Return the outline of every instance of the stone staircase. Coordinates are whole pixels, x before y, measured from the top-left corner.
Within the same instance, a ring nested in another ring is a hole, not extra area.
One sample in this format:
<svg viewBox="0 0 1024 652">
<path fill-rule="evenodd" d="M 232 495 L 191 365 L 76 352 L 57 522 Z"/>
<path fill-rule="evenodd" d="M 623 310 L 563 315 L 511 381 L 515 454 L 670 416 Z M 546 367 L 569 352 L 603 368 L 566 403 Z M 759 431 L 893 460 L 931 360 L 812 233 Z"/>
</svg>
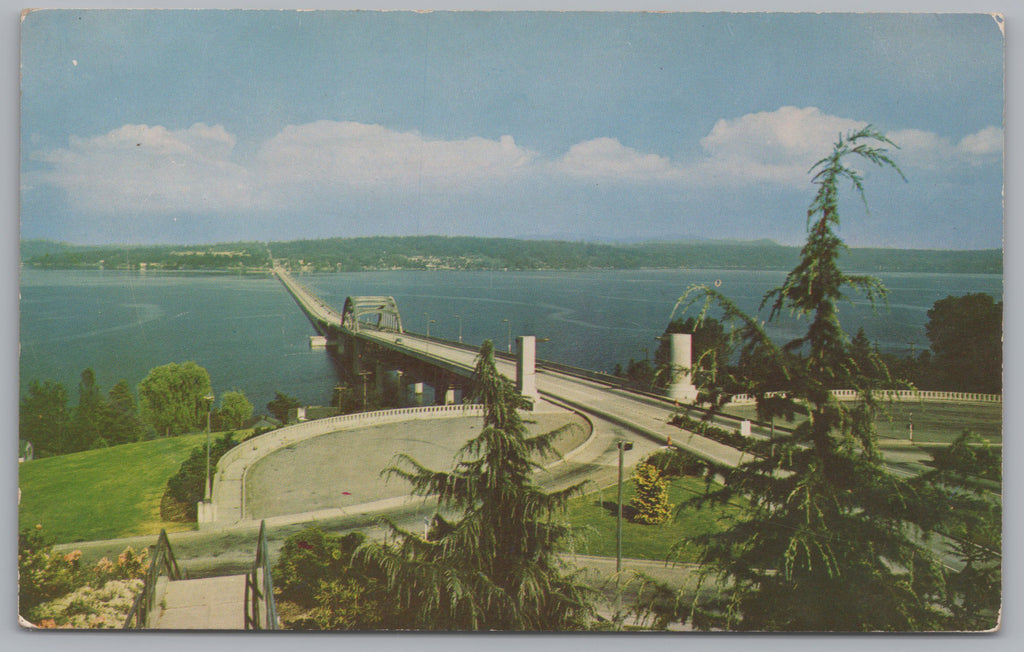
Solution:
<svg viewBox="0 0 1024 652">
<path fill-rule="evenodd" d="M 138 595 L 124 624 L 124 629 L 189 630 L 248 630 L 277 629 L 279 625 L 273 595 L 273 587 L 267 548 L 265 521 L 260 527 L 254 560 L 250 573 L 197 579 L 190 579 L 176 561 L 166 532 L 162 530 L 152 552 L 151 561 L 142 591 Z"/>
<path fill-rule="evenodd" d="M 168 580 L 164 577 L 158 582 L 155 604 L 151 613 L 148 629 L 177 630 L 245 630 L 245 592 L 246 574 L 197 579 Z"/>
</svg>

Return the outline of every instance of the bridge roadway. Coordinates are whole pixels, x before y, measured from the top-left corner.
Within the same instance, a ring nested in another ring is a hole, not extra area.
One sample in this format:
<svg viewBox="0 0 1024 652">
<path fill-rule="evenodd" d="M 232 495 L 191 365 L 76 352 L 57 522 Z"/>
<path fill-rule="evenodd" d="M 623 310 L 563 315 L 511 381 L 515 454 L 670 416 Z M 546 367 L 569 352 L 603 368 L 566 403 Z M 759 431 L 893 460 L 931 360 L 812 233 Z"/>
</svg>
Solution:
<svg viewBox="0 0 1024 652">
<path fill-rule="evenodd" d="M 706 460 L 734 467 L 749 458 L 747 454 L 715 441 L 680 429 L 669 424 L 673 408 L 671 403 L 609 386 L 598 382 L 551 370 L 538 370 L 536 376 L 537 389 L 542 396 L 594 416 L 660 444 L 672 443 Z M 343 323 L 343 318 L 330 306 L 300 284 L 283 268 L 275 265 L 274 272 L 320 331 L 332 330 L 361 340 L 373 342 L 383 347 L 465 376 L 472 374 L 478 351 L 462 346 L 451 345 L 412 333 L 367 328 L 349 329 Z M 515 363 L 502 359 L 495 359 L 498 371 L 513 381 L 516 374 Z"/>
<path fill-rule="evenodd" d="M 593 381 L 550 370 L 538 370 L 536 376 L 537 388 L 542 397 L 566 405 L 635 433 L 660 444 L 672 443 L 710 461 L 731 466 L 747 460 L 746 454 L 723 444 L 688 432 L 668 423 L 674 411 L 672 404 Z M 448 369 L 458 369 L 468 375 L 474 368 L 477 352 L 411 334 L 369 330 L 359 330 L 358 337 L 418 359 L 441 362 Z M 496 358 L 496 366 L 499 372 L 510 379 L 515 379 L 515 362 Z"/>
</svg>

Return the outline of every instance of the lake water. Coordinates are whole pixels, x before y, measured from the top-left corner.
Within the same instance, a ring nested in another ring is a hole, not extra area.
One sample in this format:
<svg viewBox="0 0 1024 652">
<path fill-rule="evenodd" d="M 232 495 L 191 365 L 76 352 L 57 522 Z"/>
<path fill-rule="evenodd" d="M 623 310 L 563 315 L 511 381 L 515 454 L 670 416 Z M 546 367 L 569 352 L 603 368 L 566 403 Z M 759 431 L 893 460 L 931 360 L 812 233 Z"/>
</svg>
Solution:
<svg viewBox="0 0 1024 652">
<path fill-rule="evenodd" d="M 337 378 L 332 360 L 323 349 L 309 349 L 308 338 L 314 330 L 278 280 L 271 277 L 146 272 L 22 270 L 20 389 L 36 378 L 63 381 L 74 404 L 79 374 L 92 366 L 104 391 L 124 377 L 134 388 L 152 367 L 192 359 L 209 371 L 215 392 L 242 389 L 259 410 L 279 390 L 310 403 L 328 403 Z M 475 344 L 491 338 L 500 349 L 508 348 L 508 335 L 532 334 L 549 340 L 538 345 L 540 358 L 593 370 L 611 371 L 617 363 L 652 356 L 678 298 L 694 283 L 716 284 L 717 289 L 748 311 L 756 310 L 765 292 L 783 281 L 784 272 L 705 270 L 648 270 L 583 272 L 375 272 L 301 275 L 299 280 L 339 310 L 348 295 L 391 295 L 396 299 L 406 331 L 425 332 L 429 323 L 431 335 L 457 340 L 461 321 L 463 341 Z M 929 347 L 924 328 L 932 303 L 946 296 L 982 291 L 1002 300 L 1001 275 L 905 274 L 879 275 L 891 293 L 887 305 L 873 310 L 864 300 L 840 306 L 842 323 L 851 334 L 861 327 L 884 350 L 902 352 Z M 805 324 L 785 318 L 768 329 L 779 342 L 801 334 Z"/>
</svg>

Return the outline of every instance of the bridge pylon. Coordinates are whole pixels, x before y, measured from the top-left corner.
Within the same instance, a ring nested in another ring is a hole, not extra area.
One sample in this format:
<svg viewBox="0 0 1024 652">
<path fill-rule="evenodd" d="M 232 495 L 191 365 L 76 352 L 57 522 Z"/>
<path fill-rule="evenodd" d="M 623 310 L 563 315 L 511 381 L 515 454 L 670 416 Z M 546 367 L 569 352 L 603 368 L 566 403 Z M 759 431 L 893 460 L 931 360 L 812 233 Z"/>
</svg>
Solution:
<svg viewBox="0 0 1024 652">
<path fill-rule="evenodd" d="M 691 403 L 697 400 L 697 388 L 693 385 L 690 370 L 692 365 L 691 354 L 692 335 L 679 333 L 668 334 L 669 341 L 670 369 L 671 378 L 667 389 L 667 398 L 684 403 Z"/>
</svg>

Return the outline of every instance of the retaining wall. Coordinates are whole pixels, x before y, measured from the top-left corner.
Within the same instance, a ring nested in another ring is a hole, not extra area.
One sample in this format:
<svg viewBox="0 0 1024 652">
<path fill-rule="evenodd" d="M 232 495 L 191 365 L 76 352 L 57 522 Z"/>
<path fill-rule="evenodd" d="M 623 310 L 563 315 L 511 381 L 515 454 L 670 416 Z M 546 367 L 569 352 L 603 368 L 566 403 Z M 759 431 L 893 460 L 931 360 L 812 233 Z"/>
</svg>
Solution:
<svg viewBox="0 0 1024 652">
<path fill-rule="evenodd" d="M 245 481 L 248 470 L 260 459 L 276 451 L 301 441 L 335 432 L 388 423 L 436 418 L 483 417 L 483 405 L 446 405 L 396 409 L 345 415 L 310 421 L 286 427 L 246 440 L 225 453 L 219 461 L 214 475 L 211 505 L 200 513 L 207 519 L 199 524 L 214 522 L 226 524 L 245 520 Z"/>
<path fill-rule="evenodd" d="M 877 397 L 883 400 L 889 399 L 902 402 L 911 401 L 965 402 L 1002 403 L 1002 395 L 962 392 L 899 390 L 886 391 L 881 390 L 877 392 Z M 839 400 L 856 400 L 858 396 L 857 390 L 831 390 L 831 394 Z M 731 400 L 731 404 L 747 404 L 755 402 L 755 397 L 745 394 L 735 395 Z M 782 392 L 765 393 L 765 397 L 780 396 Z"/>
</svg>

